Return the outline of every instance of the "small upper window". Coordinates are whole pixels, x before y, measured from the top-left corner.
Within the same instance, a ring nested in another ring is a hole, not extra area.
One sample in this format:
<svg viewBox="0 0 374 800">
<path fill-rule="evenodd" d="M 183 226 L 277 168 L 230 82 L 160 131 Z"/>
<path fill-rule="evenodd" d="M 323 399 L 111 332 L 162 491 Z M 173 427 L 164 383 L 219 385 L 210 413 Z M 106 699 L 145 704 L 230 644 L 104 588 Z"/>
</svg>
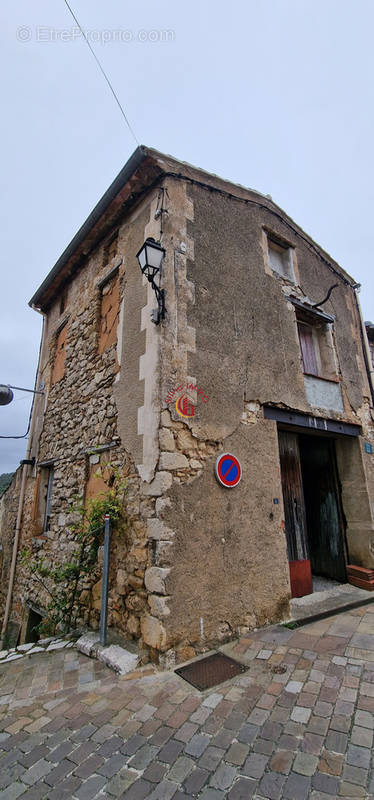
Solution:
<svg viewBox="0 0 374 800">
<path fill-rule="evenodd" d="M 268 258 L 269 264 L 272 270 L 288 280 L 295 282 L 293 259 L 294 248 L 288 245 L 270 234 L 267 234 L 268 254 Z"/>
</svg>

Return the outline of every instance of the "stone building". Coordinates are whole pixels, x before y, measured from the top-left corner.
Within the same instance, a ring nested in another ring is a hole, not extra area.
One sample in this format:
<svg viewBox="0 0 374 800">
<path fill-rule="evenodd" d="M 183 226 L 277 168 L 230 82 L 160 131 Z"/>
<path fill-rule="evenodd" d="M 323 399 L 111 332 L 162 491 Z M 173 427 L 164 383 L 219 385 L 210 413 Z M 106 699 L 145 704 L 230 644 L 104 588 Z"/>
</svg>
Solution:
<svg viewBox="0 0 374 800">
<path fill-rule="evenodd" d="M 109 624 L 137 640 L 144 653 L 155 659 L 181 661 L 216 641 L 287 616 L 290 596 L 312 592 L 312 573 L 346 582 L 348 563 L 374 568 L 373 497 L 373 390 L 367 356 L 367 345 L 354 280 L 267 196 L 226 181 L 150 149 L 139 146 L 29 302 L 45 318 L 36 385 L 45 392 L 35 398 L 17 547 L 29 546 L 35 555 L 59 564 L 71 551 L 73 535 L 68 525 L 75 495 L 92 496 L 103 487 L 96 468 L 109 462 L 126 475 L 128 532 L 114 534 L 111 556 Z M 18 556 L 9 619 L 24 639 L 31 615 L 42 614 L 45 600 Z M 166 317 L 157 322 L 157 294 L 139 268 L 137 253 L 149 237 L 164 248 L 159 285 L 164 291 Z M 97 627 L 100 590 L 99 571 L 87 593 L 87 614 L 81 620 Z M 222 453 L 229 453 L 219 474 L 227 484 L 241 468 L 241 480 L 236 486 L 223 486 L 216 474 L 216 463 Z M 9 511 L 3 537 L 12 540 L 16 524 Z M 7 587 L 11 544 L 1 580 Z"/>
</svg>

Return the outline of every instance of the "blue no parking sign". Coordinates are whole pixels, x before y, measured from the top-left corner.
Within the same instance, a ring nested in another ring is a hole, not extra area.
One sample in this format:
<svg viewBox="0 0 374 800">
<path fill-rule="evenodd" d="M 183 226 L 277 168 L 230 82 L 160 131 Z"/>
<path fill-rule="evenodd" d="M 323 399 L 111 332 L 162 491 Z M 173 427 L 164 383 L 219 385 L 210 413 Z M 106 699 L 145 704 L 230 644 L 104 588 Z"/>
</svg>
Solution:
<svg viewBox="0 0 374 800">
<path fill-rule="evenodd" d="M 219 456 L 216 461 L 215 470 L 216 477 L 220 484 L 226 488 L 233 488 L 238 485 L 241 479 L 241 474 L 242 474 L 240 462 L 232 453 L 224 453 Z"/>
</svg>

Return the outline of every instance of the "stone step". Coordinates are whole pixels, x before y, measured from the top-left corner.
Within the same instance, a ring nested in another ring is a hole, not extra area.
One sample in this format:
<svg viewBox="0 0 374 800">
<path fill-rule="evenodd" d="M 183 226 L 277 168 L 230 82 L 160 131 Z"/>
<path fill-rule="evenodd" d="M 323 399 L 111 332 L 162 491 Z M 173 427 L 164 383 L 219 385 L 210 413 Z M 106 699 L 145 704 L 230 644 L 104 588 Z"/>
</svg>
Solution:
<svg viewBox="0 0 374 800">
<path fill-rule="evenodd" d="M 135 670 L 139 663 L 139 656 L 116 644 L 110 644 L 104 647 L 100 644 L 98 632 L 87 632 L 77 640 L 76 646 L 79 651 L 88 656 L 96 659 L 104 663 L 118 674 L 123 675 Z"/>
</svg>

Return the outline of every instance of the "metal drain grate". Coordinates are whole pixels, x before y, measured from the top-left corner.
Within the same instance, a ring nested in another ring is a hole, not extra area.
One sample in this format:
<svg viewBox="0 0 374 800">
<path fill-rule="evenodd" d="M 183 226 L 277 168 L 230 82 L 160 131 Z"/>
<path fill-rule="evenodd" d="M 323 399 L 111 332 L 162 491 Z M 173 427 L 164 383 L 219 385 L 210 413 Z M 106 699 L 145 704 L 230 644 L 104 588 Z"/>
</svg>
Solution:
<svg viewBox="0 0 374 800">
<path fill-rule="evenodd" d="M 201 691 L 217 685 L 233 677 L 246 671 L 248 667 L 219 652 L 175 670 L 176 673 L 193 686 Z"/>
</svg>

